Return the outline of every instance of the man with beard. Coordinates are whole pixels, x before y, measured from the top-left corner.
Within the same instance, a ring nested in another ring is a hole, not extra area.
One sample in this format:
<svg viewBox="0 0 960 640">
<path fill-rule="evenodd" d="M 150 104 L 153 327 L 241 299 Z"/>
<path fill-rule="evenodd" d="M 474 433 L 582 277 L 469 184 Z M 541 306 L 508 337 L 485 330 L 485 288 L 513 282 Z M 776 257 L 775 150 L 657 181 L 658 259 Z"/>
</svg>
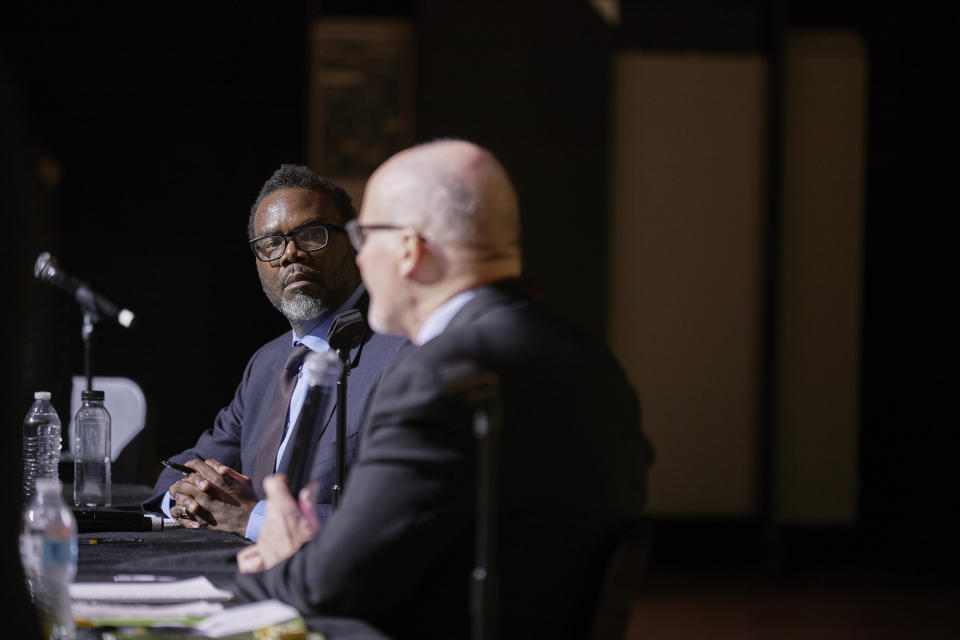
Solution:
<svg viewBox="0 0 960 640">
<path fill-rule="evenodd" d="M 367 297 L 344 226 L 356 216 L 349 196 L 343 189 L 303 166 L 282 165 L 262 187 L 249 216 L 248 234 L 263 289 L 270 302 L 287 318 L 293 331 L 280 336 L 260 348 L 249 361 L 232 402 L 219 413 L 212 427 L 203 433 L 194 447 L 170 458 L 194 470 L 189 476 L 174 470 L 163 471 L 155 485 L 154 496 L 143 505 L 147 511 L 162 512 L 190 528 L 205 527 L 230 531 L 256 540 L 263 520 L 262 477 L 283 469 L 284 452 L 305 397 L 306 383 L 297 374 L 307 352 L 327 350 L 326 335 L 335 316 L 355 308 L 366 317 Z M 384 372 L 410 344 L 404 340 L 378 335 L 367 329 L 360 344 L 350 352 L 351 371 L 347 388 L 346 457 L 348 465 L 356 452 L 359 428 L 369 397 Z M 311 475 L 317 481 L 315 501 L 321 522 L 330 511 L 334 473 L 336 428 L 338 407 L 334 406 L 320 417 L 324 425 Z"/>
</svg>

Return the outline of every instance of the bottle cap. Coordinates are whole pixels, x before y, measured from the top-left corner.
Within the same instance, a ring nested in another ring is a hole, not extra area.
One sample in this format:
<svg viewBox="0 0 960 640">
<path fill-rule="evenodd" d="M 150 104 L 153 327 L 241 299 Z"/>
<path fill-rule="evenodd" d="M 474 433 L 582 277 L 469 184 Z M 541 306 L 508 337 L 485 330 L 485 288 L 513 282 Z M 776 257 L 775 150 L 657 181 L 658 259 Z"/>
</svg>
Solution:
<svg viewBox="0 0 960 640">
<path fill-rule="evenodd" d="M 36 391 L 34 394 L 34 398 L 37 400 L 50 400 L 52 394 L 48 391 Z"/>
<path fill-rule="evenodd" d="M 100 401 L 104 400 L 104 391 L 100 390 L 83 390 L 81 394 L 81 400 L 84 401 L 92 400 L 96 401 L 98 400 Z"/>
</svg>

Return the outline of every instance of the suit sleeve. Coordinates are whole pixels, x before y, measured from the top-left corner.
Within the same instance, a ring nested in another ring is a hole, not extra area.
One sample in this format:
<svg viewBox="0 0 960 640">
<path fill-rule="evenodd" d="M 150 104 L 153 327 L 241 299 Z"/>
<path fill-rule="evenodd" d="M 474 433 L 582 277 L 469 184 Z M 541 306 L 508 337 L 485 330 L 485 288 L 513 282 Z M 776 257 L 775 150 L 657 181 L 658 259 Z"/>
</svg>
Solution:
<svg viewBox="0 0 960 640">
<path fill-rule="evenodd" d="M 264 352 L 262 347 L 248 362 L 241 381 L 230 404 L 220 410 L 212 427 L 203 432 L 195 445 L 189 449 L 171 457 L 171 461 L 183 463 L 194 458 L 206 459 L 213 458 L 239 471 L 241 463 L 242 432 L 245 416 L 246 396 L 251 393 L 264 393 L 263 389 L 255 389 L 251 383 L 253 372 Z M 169 487 L 184 476 L 181 472 L 164 468 L 155 484 L 152 497 L 141 505 L 148 512 L 160 513 L 162 501 L 166 498 Z"/>
<path fill-rule="evenodd" d="M 325 614 L 373 617 L 402 605 L 403 598 L 424 572 L 432 571 L 455 540 L 471 534 L 472 510 L 473 449 L 469 411 L 445 392 L 429 370 L 402 367 L 384 380 L 371 410 L 360 454 L 346 483 L 345 498 L 324 529 L 286 561 L 265 572 L 239 576 L 237 585 L 242 597 L 253 599 L 274 598 L 290 603 L 306 615 Z"/>
</svg>

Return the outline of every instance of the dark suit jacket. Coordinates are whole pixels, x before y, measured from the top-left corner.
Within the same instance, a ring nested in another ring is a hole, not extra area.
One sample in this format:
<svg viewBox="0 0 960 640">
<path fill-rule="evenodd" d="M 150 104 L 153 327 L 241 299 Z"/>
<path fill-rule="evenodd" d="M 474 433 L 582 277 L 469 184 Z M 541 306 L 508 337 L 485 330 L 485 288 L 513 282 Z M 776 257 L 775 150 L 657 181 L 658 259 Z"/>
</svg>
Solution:
<svg viewBox="0 0 960 640">
<path fill-rule="evenodd" d="M 220 411 L 212 427 L 203 433 L 194 447 L 172 457 L 172 461 L 183 462 L 195 458 L 207 459 L 213 458 L 252 478 L 266 419 L 272 403 L 280 371 L 292 349 L 289 331 L 261 347 L 249 360 L 232 402 Z M 348 467 L 356 455 L 359 429 L 373 391 L 384 373 L 411 346 L 408 341 L 376 334 L 368 330 L 361 344 L 352 350 L 350 358 L 352 366 L 347 385 L 346 460 Z M 320 481 L 318 504 L 321 517 L 329 511 L 334 473 L 337 409 L 335 399 L 322 418 L 327 426 L 322 435 L 314 461 L 312 477 Z M 142 505 L 145 510 L 158 512 L 169 487 L 183 476 L 178 472 L 164 469 L 155 485 L 153 497 Z"/>
<path fill-rule="evenodd" d="M 501 638 L 585 638 L 601 580 L 615 538 L 640 512 L 646 497 L 646 474 L 653 452 L 641 431 L 638 400 L 619 366 L 606 350 L 586 343 L 512 291 L 512 282 L 480 289 L 440 336 L 407 354 L 382 381 L 369 408 L 359 455 L 347 480 L 344 500 L 319 534 L 285 562 L 263 573 L 238 576 L 238 587 L 248 599 L 276 598 L 294 605 L 305 614 L 361 617 L 396 638 L 466 638 L 469 634 L 468 586 L 473 552 L 474 504 L 474 444 L 471 409 L 447 390 L 441 373 L 450 362 L 468 360 L 499 375 L 503 418 L 500 455 L 499 529 Z"/>
</svg>

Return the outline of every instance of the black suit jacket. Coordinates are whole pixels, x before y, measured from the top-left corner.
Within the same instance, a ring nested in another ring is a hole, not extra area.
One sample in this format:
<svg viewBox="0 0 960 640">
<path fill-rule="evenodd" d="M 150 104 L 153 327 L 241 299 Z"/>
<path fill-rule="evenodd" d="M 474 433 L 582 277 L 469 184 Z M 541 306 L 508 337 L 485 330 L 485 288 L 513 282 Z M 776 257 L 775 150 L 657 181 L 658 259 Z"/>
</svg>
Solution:
<svg viewBox="0 0 960 640">
<path fill-rule="evenodd" d="M 347 482 L 344 500 L 320 533 L 286 561 L 266 572 L 238 577 L 240 593 L 249 599 L 276 598 L 292 604 L 307 615 L 337 615 L 363 618 L 397 638 L 464 638 L 469 636 L 468 586 L 473 553 L 474 503 L 474 444 L 471 408 L 448 391 L 441 372 L 449 363 L 466 360 L 499 375 L 503 418 L 500 457 L 499 529 L 501 638 L 585 638 L 603 572 L 616 537 L 640 512 L 646 498 L 645 481 L 653 453 L 639 426 L 639 406 L 631 386 L 612 356 L 549 318 L 505 284 L 481 288 L 441 335 L 407 354 L 382 381 L 370 406 L 359 454 Z"/>
<path fill-rule="evenodd" d="M 267 415 L 272 403 L 279 374 L 292 349 L 291 335 L 288 331 L 261 347 L 249 360 L 231 403 L 219 412 L 212 428 L 204 431 L 194 447 L 170 458 L 176 462 L 184 462 L 192 458 L 215 459 L 252 478 Z M 359 429 L 374 389 L 383 375 L 411 345 L 408 341 L 376 334 L 368 329 L 361 344 L 351 351 L 350 359 L 352 366 L 347 385 L 346 462 L 350 465 L 358 448 Z M 329 513 L 334 472 L 337 410 L 335 398 L 322 418 L 327 426 L 319 442 L 311 477 L 320 481 L 318 504 L 321 517 Z M 154 495 L 142 505 L 145 510 L 158 512 L 171 484 L 183 477 L 178 471 L 164 470 L 160 475 L 154 488 Z M 365 315 L 367 297 L 363 296 L 358 306 Z"/>
</svg>

